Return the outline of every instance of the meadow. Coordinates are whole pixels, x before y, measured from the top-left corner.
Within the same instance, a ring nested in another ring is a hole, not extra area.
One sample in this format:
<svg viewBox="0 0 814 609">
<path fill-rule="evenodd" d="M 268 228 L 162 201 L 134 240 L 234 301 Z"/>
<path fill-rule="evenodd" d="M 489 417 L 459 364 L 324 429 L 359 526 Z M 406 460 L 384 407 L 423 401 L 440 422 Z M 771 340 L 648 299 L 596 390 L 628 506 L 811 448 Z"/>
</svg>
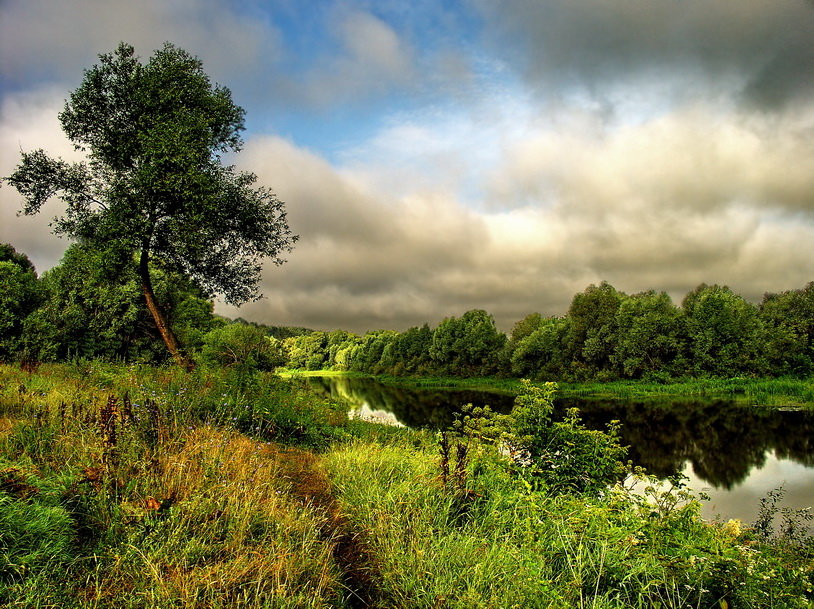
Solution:
<svg viewBox="0 0 814 609">
<path fill-rule="evenodd" d="M 43 365 L 34 370 L 0 365 L 0 605 L 11 607 L 102 607 L 505 608 L 518 607 L 800 608 L 814 606 L 814 546 L 805 529 L 807 514 L 784 510 L 779 496 L 767 497 L 758 522 L 706 522 L 699 517 L 700 502 L 675 479 L 667 489 L 638 472 L 648 490 L 635 494 L 621 477 L 620 453 L 611 435 L 585 431 L 577 421 L 556 427 L 545 417 L 549 387 L 525 387 L 515 418 L 468 419 L 443 433 L 399 429 L 348 419 L 345 405 L 311 393 L 303 383 L 248 369 L 200 368 L 190 374 L 177 368 L 85 362 Z M 514 429 L 515 439 L 534 427 L 563 450 L 531 453 L 546 456 L 529 466 L 501 452 L 499 439 Z"/>
</svg>

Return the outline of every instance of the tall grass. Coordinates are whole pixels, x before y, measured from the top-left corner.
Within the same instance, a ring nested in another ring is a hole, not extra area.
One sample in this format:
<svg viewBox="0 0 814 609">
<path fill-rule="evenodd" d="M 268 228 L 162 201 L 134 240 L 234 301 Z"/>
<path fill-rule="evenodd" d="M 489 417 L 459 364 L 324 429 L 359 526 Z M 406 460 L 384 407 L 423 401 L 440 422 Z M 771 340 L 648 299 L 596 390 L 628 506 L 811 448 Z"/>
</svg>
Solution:
<svg viewBox="0 0 814 609">
<path fill-rule="evenodd" d="M 343 585 L 332 555 L 332 542 L 324 535 L 324 514 L 290 496 L 291 481 L 282 473 L 283 456 L 270 439 L 324 446 L 334 429 L 330 421 L 343 422 L 337 410 L 279 381 L 254 377 L 234 379 L 227 373 L 201 372 L 191 376 L 174 370 L 83 364 L 69 367 L 52 366 L 31 375 L 9 367 L 0 367 L 0 417 L 5 421 L 0 446 L 0 605 L 12 607 L 289 607 L 316 608 L 345 606 Z M 240 433 L 241 429 L 258 433 L 254 439 Z"/>
<path fill-rule="evenodd" d="M 129 367 L 82 362 L 69 366 L 45 366 L 32 373 L 0 365 L 0 606 L 86 608 L 240 607 L 309 609 L 355 607 L 347 590 L 349 569 L 363 565 L 376 580 L 369 605 L 385 609 L 572 608 L 803 608 L 813 603 L 814 562 L 809 548 L 763 545 L 771 541 L 734 525 L 708 525 L 700 519 L 696 500 L 634 495 L 621 487 L 594 498 L 532 490 L 513 478 L 502 457 L 476 443 L 466 459 L 465 490 L 441 481 L 438 450 L 430 434 L 348 420 L 341 406 L 316 398 L 297 383 L 241 371 L 201 369 L 190 375 L 171 368 Z M 356 547 L 366 549 L 364 565 L 346 556 L 340 562 L 335 549 L 353 533 Z M 325 463 L 331 481 L 303 479 Z"/>
<path fill-rule="evenodd" d="M 394 606 L 406 608 L 433 607 L 459 608 L 520 607 L 555 609 L 580 608 L 809 607 L 812 600 L 810 582 L 812 563 L 804 565 L 759 551 L 746 535 L 739 537 L 726 528 L 702 522 L 696 500 L 654 502 L 619 489 L 600 499 L 524 491 L 498 469 L 479 464 L 474 468 L 481 471 L 470 482 L 474 499 L 462 505 L 459 498 L 443 490 L 433 454 L 368 443 L 345 448 L 328 455 L 328 462 L 342 505 L 359 530 L 367 536 Z"/>
</svg>

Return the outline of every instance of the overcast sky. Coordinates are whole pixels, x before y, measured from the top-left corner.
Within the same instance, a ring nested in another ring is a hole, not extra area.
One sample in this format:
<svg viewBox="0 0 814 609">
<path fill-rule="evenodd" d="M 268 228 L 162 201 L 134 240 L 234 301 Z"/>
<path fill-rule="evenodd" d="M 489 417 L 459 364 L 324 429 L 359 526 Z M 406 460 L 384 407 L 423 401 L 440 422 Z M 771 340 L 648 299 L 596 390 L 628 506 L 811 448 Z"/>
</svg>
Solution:
<svg viewBox="0 0 814 609">
<path fill-rule="evenodd" d="M 809 0 L 233 0 L 0 0 L 0 175 L 9 175 L 23 150 L 41 148 L 69 159 L 75 157 L 56 120 L 67 96 L 81 82 L 83 70 L 125 40 L 145 59 L 167 40 L 200 57 L 213 80 L 230 88 L 237 103 L 247 109 L 246 147 L 234 160 L 241 169 L 252 170 L 286 202 L 290 224 L 301 239 L 283 267 L 267 264 L 262 281 L 263 300 L 236 309 L 218 304 L 218 312 L 271 324 L 360 331 L 432 323 L 477 307 L 491 312 L 503 330 L 528 313 L 564 314 L 573 294 L 605 279 L 628 294 L 648 289 L 665 290 L 677 301 L 700 282 L 725 284 L 755 302 L 765 293 L 799 288 L 814 279 L 814 4 Z M 0 188 L 0 239 L 28 254 L 41 272 L 56 264 L 68 243 L 51 235 L 47 222 L 60 208 L 53 202 L 38 217 L 16 217 L 21 200 L 13 188 Z"/>
</svg>

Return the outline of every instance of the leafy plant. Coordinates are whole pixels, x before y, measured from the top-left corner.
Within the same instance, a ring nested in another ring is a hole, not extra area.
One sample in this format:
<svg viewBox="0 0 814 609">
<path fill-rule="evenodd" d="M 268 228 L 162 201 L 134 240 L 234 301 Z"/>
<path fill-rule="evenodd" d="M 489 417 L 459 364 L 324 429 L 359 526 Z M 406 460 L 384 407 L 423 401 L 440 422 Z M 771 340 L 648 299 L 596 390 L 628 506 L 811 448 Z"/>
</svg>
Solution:
<svg viewBox="0 0 814 609">
<path fill-rule="evenodd" d="M 620 443 L 618 422 L 612 422 L 606 432 L 586 428 L 579 417 L 577 408 L 569 410 L 564 420 L 555 422 L 552 418 L 555 383 L 536 385 L 525 379 L 511 414 L 497 416 L 497 423 L 502 429 L 501 437 L 513 458 L 513 469 L 532 486 L 543 485 L 557 492 L 569 492 L 598 494 L 610 485 L 623 479 L 627 471 L 623 461 L 627 451 Z"/>
</svg>

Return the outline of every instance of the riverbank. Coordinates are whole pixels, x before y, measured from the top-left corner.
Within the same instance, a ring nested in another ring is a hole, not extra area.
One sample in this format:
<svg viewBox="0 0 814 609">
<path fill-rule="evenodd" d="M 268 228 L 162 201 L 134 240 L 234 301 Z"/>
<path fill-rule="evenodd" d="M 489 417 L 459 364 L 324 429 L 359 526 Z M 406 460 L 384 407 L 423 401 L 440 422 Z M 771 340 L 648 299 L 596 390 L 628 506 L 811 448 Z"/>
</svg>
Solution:
<svg viewBox="0 0 814 609">
<path fill-rule="evenodd" d="M 603 399 L 648 400 L 668 397 L 683 398 L 724 398 L 748 405 L 798 409 L 814 409 L 814 378 L 732 378 L 728 379 L 710 378 L 690 378 L 656 383 L 647 381 L 610 381 L 606 382 L 558 383 L 558 396 Z M 423 389 L 433 388 L 484 391 L 507 394 L 517 394 L 521 386 L 520 379 L 492 377 L 469 378 L 451 377 L 399 377 L 388 375 L 372 375 L 349 371 L 322 370 L 312 371 L 282 369 L 277 372 L 282 378 L 303 377 L 328 377 L 373 378 L 384 384 L 400 387 Z"/>
<path fill-rule="evenodd" d="M 0 602 L 3 607 L 35 607 L 153 609 L 157 607 L 291 609 L 405 608 L 481 609 L 496 607 L 633 609 L 738 606 L 806 608 L 814 601 L 814 543 L 801 537 L 777 536 L 769 526 L 750 528 L 741 522 L 707 523 L 699 517 L 699 503 L 683 488 L 655 489 L 645 498 L 619 486 L 594 496 L 521 483 L 510 462 L 477 438 L 440 459 L 437 435 L 349 420 L 343 407 L 273 375 L 202 369 L 190 374 L 177 369 L 88 363 L 74 366 L 48 365 L 32 373 L 0 364 Z"/>
</svg>

